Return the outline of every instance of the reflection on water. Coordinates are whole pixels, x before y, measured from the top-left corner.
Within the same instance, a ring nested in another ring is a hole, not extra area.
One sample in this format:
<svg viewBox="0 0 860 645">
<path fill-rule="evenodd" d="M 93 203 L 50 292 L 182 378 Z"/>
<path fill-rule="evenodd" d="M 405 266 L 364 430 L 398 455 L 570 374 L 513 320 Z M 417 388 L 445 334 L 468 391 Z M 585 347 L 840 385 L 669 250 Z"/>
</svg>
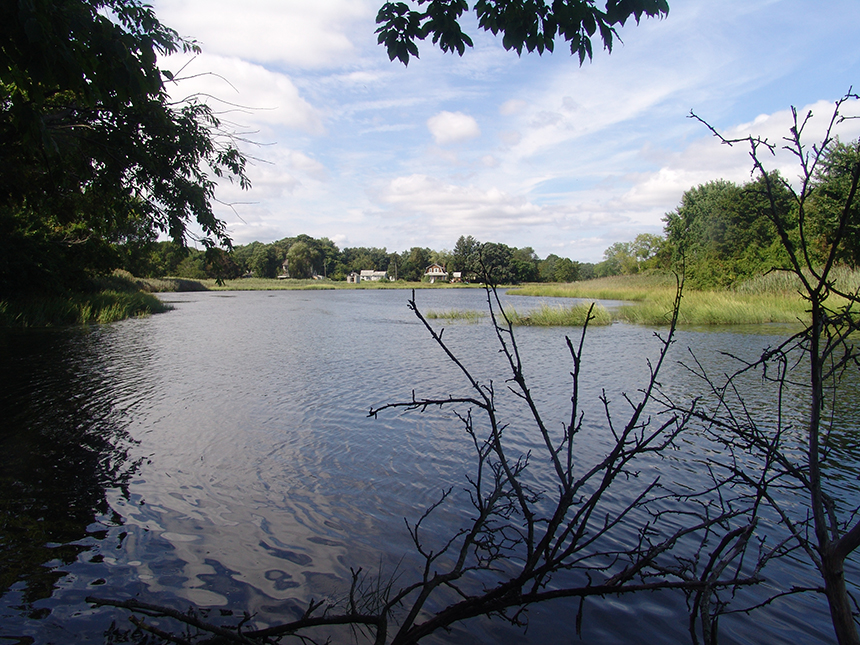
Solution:
<svg viewBox="0 0 860 645">
<path fill-rule="evenodd" d="M 392 400 L 463 393 L 466 384 L 406 308 L 407 292 L 391 291 L 171 293 L 174 312 L 87 330 L 20 334 L 4 337 L 0 359 L 2 438 L 2 587 L 0 635 L 34 638 L 36 642 L 100 642 L 111 621 L 126 616 L 86 605 L 87 594 L 139 598 L 183 608 L 189 603 L 254 611 L 262 622 L 282 621 L 299 614 L 310 598 L 333 597 L 345 591 L 350 567 L 411 573 L 417 562 L 402 518 L 414 519 L 450 485 L 459 504 L 444 510 L 450 522 L 461 522 L 467 502 L 463 488 L 471 454 L 459 422 L 440 412 L 367 419 L 368 407 Z M 598 398 L 604 386 L 616 403 L 643 383 L 659 344 L 648 328 L 618 325 L 592 330 L 586 348 L 582 401 L 586 402 L 588 437 L 579 458 L 597 455 L 609 441 Z M 626 643 L 675 643 L 687 640 L 684 598 L 667 594 L 590 603 L 585 622 L 585 642 Z M 570 367 L 561 329 L 522 329 L 518 337 L 532 384 L 556 428 L 566 421 Z M 697 388 L 679 363 L 691 345 L 716 373 L 731 368 L 719 349 L 753 357 L 774 340 L 766 336 L 683 332 L 663 379 L 681 397 Z M 527 635 L 498 623 L 477 621 L 444 636 L 441 642 L 563 642 L 572 639 L 571 619 L 557 607 L 533 609 Z M 770 642 L 827 641 L 829 632 L 820 604 L 801 600 L 756 618 Z M 451 346 L 483 381 L 506 376 L 488 324 L 438 322 Z M 419 291 L 418 302 L 424 309 L 482 309 L 483 293 L 471 290 Z M 523 453 L 535 445 L 514 402 L 499 384 L 501 410 L 511 425 L 509 435 Z M 739 616 L 724 624 L 727 643 L 755 642 L 765 637 L 752 630 L 752 619 Z M 854 416 L 834 440 L 834 451 L 852 460 Z M 697 475 L 681 454 L 654 467 Z M 519 297 L 512 301 L 520 311 L 540 300 Z M 751 392 L 750 406 L 770 405 Z"/>
<path fill-rule="evenodd" d="M 42 617 L 51 612 L 49 606 L 34 607 L 38 600 L 50 598 L 59 579 L 66 575 L 62 568 L 73 563 L 107 534 L 106 527 L 121 524 L 121 517 L 110 511 L 106 496 L 108 488 L 124 494 L 137 463 L 129 458 L 130 441 L 122 408 L 123 400 L 110 373 L 119 366 L 105 363 L 105 330 L 94 331 L 10 333 L 0 338 L 4 363 L 0 372 L 0 553 L 0 592 L 14 589 L 10 595 L 29 616 Z"/>
</svg>

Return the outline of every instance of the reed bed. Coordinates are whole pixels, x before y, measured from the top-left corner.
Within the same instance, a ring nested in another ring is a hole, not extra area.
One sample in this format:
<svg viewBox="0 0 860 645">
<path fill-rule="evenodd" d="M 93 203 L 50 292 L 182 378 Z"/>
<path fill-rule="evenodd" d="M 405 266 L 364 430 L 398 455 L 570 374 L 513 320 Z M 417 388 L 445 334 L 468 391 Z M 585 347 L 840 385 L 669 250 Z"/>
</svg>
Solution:
<svg viewBox="0 0 860 645">
<path fill-rule="evenodd" d="M 527 296 L 583 298 L 606 300 L 644 301 L 658 297 L 674 294 L 676 286 L 674 275 L 654 273 L 625 276 L 614 276 L 572 283 L 559 283 L 531 284 L 507 290 L 507 295 L 522 295 Z"/>
<path fill-rule="evenodd" d="M 780 294 L 764 293 L 753 295 L 728 292 L 709 292 L 689 291 L 683 294 L 678 321 L 680 325 L 733 325 L 779 323 L 795 323 L 806 320 L 805 302 L 798 296 L 788 297 Z M 653 325 L 664 325 L 670 323 L 674 299 L 674 295 L 667 295 L 620 308 L 616 314 L 618 319 L 631 323 Z"/>
<path fill-rule="evenodd" d="M 441 311 L 429 310 L 423 315 L 428 319 L 460 320 L 472 323 L 476 323 L 480 321 L 489 314 L 485 312 L 476 310 L 447 310 Z"/>
<path fill-rule="evenodd" d="M 585 323 L 591 304 L 587 303 L 579 303 L 572 306 L 554 305 L 543 304 L 537 309 L 524 313 L 520 313 L 513 308 L 506 308 L 504 312 L 511 324 L 518 326 L 551 326 L 582 327 Z M 612 323 L 612 316 L 602 305 L 595 305 L 592 311 L 592 319 L 589 325 L 608 325 Z"/>
<path fill-rule="evenodd" d="M 167 311 L 172 308 L 151 294 L 140 292 L 114 291 L 105 291 L 97 293 L 67 296 L 26 298 L 21 300 L 0 301 L 0 327 L 43 327 L 114 322 L 122 319 Z"/>
</svg>

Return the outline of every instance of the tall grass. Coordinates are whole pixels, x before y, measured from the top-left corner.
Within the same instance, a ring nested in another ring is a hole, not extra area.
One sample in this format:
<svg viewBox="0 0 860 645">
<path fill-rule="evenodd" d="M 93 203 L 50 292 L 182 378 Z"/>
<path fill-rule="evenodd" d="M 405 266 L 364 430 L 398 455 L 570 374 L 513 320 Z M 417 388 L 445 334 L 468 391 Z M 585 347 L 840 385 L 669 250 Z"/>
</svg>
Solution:
<svg viewBox="0 0 860 645">
<path fill-rule="evenodd" d="M 116 271 L 112 274 L 93 279 L 86 292 L 76 292 L 57 295 L 36 295 L 0 301 L 0 327 L 42 327 L 115 322 L 126 318 L 164 312 L 172 308 L 153 295 L 142 290 L 138 280 L 125 271 Z"/>
<path fill-rule="evenodd" d="M 487 312 L 475 310 L 449 310 L 441 311 L 429 310 L 423 315 L 429 319 L 461 320 L 472 323 L 476 323 L 488 315 Z"/>
<path fill-rule="evenodd" d="M 579 327 L 583 326 L 589 311 L 590 303 L 580 303 L 567 307 L 560 305 L 554 305 L 542 304 L 538 309 L 525 313 L 520 313 L 513 308 L 505 308 L 505 314 L 513 325 L 522 326 L 556 326 Z M 608 325 L 612 323 L 612 315 L 603 307 L 597 304 L 592 311 L 593 318 L 589 325 Z"/>
<path fill-rule="evenodd" d="M 35 297 L 14 300 L 0 301 L 0 327 L 42 327 L 113 322 L 127 318 L 163 312 L 171 308 L 152 294 L 140 292 L 112 291 L 103 291 L 98 293 Z"/>
<path fill-rule="evenodd" d="M 666 274 L 651 273 L 625 276 L 614 276 L 570 283 L 531 284 L 507 290 L 507 295 L 521 295 L 528 296 L 585 298 L 603 300 L 643 301 L 652 298 L 674 293 L 676 284 L 674 276 Z"/>
<path fill-rule="evenodd" d="M 754 295 L 725 292 L 710 292 L 688 291 L 683 294 L 678 321 L 680 325 L 734 325 L 776 323 L 795 323 L 806 319 L 805 303 L 799 296 L 787 297 L 783 295 L 763 293 Z M 668 295 L 621 307 L 616 314 L 617 318 L 631 323 L 653 325 L 664 325 L 670 322 L 675 295 Z"/>
</svg>

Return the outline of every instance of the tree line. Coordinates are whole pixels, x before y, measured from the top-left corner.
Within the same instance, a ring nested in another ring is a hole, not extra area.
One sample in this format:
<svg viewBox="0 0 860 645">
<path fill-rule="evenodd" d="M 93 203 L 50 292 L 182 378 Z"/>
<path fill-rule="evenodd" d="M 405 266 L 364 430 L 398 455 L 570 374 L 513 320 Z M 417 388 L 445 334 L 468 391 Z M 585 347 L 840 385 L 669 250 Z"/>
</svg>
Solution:
<svg viewBox="0 0 860 645">
<path fill-rule="evenodd" d="M 685 192 L 678 207 L 664 216 L 664 236 L 640 234 L 631 242 L 616 242 L 605 251 L 604 260 L 595 267 L 596 276 L 632 274 L 650 270 L 683 270 L 687 286 L 698 289 L 725 288 L 774 269 L 788 267 L 790 254 L 803 251 L 812 265 L 824 264 L 835 239 L 841 240 L 833 255 L 836 262 L 856 268 L 860 259 L 860 209 L 850 195 L 852 175 L 859 161 L 857 145 L 844 143 L 837 140 L 822 153 L 821 163 L 807 180 L 808 199 L 802 214 L 792 207 L 792 194 L 787 183 L 776 170 L 741 185 L 720 179 L 692 188 Z M 782 233 L 776 226 L 771 215 L 774 210 L 787 213 Z M 846 202 L 852 204 L 848 219 L 840 219 L 841 209 Z"/>
<path fill-rule="evenodd" d="M 350 273 L 365 270 L 386 271 L 392 280 L 421 281 L 428 266 L 435 263 L 444 267 L 449 273 L 460 272 L 465 280 L 477 280 L 487 269 L 496 283 L 538 282 L 568 282 L 595 277 L 594 264 L 579 262 L 553 254 L 541 259 L 531 247 L 518 248 L 495 242 L 480 242 L 471 236 L 460 236 L 452 250 L 437 250 L 416 246 L 402 252 L 390 252 L 384 247 L 346 247 L 341 249 L 327 237 L 316 238 L 301 234 L 269 243 L 255 242 L 234 247 L 230 252 L 218 249 L 200 250 L 184 247 L 172 241 L 157 241 L 150 239 L 127 240 L 116 248 L 124 269 L 139 277 L 173 276 L 194 279 L 217 278 L 232 279 L 247 275 L 263 278 L 275 278 L 279 276 L 302 279 L 318 276 L 335 280 L 345 280 Z"/>
</svg>

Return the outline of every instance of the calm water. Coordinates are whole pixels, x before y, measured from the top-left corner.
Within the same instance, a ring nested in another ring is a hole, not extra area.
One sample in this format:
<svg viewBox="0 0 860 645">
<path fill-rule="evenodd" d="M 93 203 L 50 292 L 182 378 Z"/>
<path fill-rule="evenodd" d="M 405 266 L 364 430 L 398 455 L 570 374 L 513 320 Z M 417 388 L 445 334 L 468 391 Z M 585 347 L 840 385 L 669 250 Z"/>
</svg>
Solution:
<svg viewBox="0 0 860 645">
<path fill-rule="evenodd" d="M 0 537 L 0 642 L 99 643 L 113 619 L 125 626 L 126 613 L 90 609 L 85 596 L 137 597 L 184 608 L 189 601 L 219 610 L 246 609 L 268 622 L 295 617 L 310 598 L 335 597 L 347 590 L 350 567 L 391 572 L 396 567 L 410 580 L 416 563 L 403 518 L 417 519 L 444 487 L 463 488 L 469 468 L 469 445 L 458 421 L 440 412 L 367 416 L 367 409 L 392 400 L 466 393 L 466 383 L 406 307 L 407 291 L 171 293 L 174 312 L 95 328 L 10 334 L 0 338 L 0 480 L 3 486 Z M 632 598 L 595 600 L 587 605 L 582 642 L 574 633 L 575 605 L 558 604 L 532 609 L 527 633 L 491 621 L 474 621 L 440 638 L 439 642 L 530 642 L 673 643 L 689 641 L 683 595 L 651 594 Z M 649 328 L 615 325 L 589 333 L 583 394 L 592 436 L 580 456 L 598 455 L 606 440 L 598 397 L 603 387 L 616 402 L 642 384 L 658 346 Z M 833 640 L 825 605 L 812 598 L 795 598 L 756 614 L 722 619 L 724 643 L 824 643 Z M 521 329 L 517 335 L 537 394 L 557 425 L 565 421 L 570 369 L 561 329 Z M 488 324 L 448 323 L 445 338 L 478 378 L 501 384 L 506 374 Z M 731 369 L 721 350 L 752 357 L 777 339 L 765 334 L 682 332 L 673 357 L 681 360 L 690 346 L 715 371 Z M 422 310 L 484 309 L 484 295 L 480 290 L 428 290 L 417 292 Z M 694 391 L 685 369 L 672 361 L 663 378 L 681 395 Z M 849 491 L 857 453 L 851 433 L 841 447 Z M 815 584 L 804 567 L 787 564 L 779 575 L 792 584 Z M 500 403 L 514 429 L 524 418 L 509 399 Z M 535 437 L 518 429 L 510 434 L 519 449 L 528 450 Z M 528 298 L 509 299 L 520 311 L 541 301 Z M 678 456 L 665 468 L 678 472 L 691 468 Z M 856 428 L 856 413 L 846 410 L 846 425 Z"/>
</svg>

